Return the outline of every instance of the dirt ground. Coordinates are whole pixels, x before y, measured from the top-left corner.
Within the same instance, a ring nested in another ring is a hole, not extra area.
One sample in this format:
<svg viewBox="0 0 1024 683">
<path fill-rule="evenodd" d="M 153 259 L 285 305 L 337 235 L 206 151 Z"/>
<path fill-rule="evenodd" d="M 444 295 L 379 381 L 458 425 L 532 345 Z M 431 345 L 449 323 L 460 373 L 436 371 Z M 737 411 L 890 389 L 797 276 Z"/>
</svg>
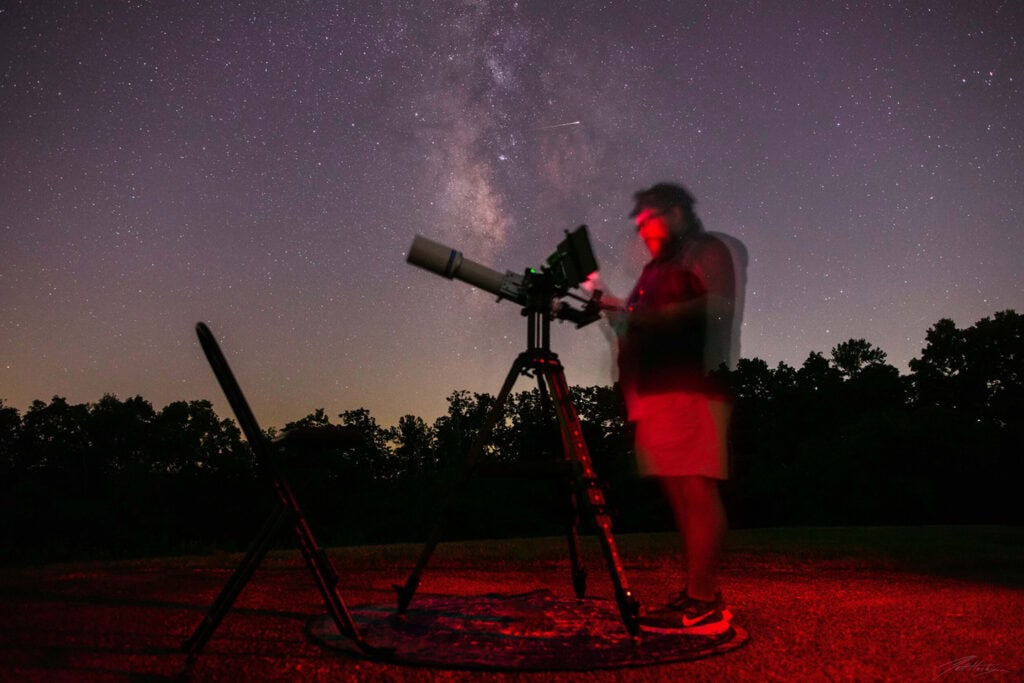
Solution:
<svg viewBox="0 0 1024 683">
<path fill-rule="evenodd" d="M 36 567 L 0 570 L 0 679 L 15 681 L 256 680 L 321 680 L 448 681 L 481 680 L 482 673 L 422 668 L 369 661 L 318 646 L 305 636 L 306 621 L 326 612 L 316 586 L 298 551 L 276 551 L 261 565 L 202 653 L 189 664 L 179 646 L 191 634 L 242 557 L 238 555 Z M 645 668 L 563 674 L 485 673 L 486 680 L 641 681 L 686 680 L 772 681 L 867 680 L 934 681 L 1024 681 L 1024 594 L 1017 583 L 887 567 L 885 563 L 815 558 L 734 549 L 726 553 L 723 583 L 736 620 L 751 634 L 750 642 L 734 652 L 697 661 Z M 505 541 L 440 548 L 424 576 L 419 594 L 467 595 L 548 588 L 557 595 L 572 596 L 568 565 L 552 548 L 533 553 L 534 541 L 521 541 L 519 548 Z M 393 584 L 403 582 L 420 549 L 416 545 L 331 551 L 342 578 L 342 595 L 349 605 L 395 603 Z M 621 542 L 629 582 L 642 601 L 655 605 L 677 589 L 681 581 L 678 558 L 626 538 Z M 612 597 L 600 552 L 588 545 L 586 555 L 592 596 Z"/>
</svg>

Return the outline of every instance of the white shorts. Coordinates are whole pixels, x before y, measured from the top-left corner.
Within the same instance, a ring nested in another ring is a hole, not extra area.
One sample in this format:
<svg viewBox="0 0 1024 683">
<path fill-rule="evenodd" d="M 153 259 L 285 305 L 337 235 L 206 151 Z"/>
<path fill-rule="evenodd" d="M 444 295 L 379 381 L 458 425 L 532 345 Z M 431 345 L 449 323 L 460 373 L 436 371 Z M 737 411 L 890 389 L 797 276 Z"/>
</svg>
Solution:
<svg viewBox="0 0 1024 683">
<path fill-rule="evenodd" d="M 667 393 L 638 397 L 635 411 L 631 411 L 636 417 L 636 454 L 641 476 L 702 476 L 717 479 L 728 479 L 727 431 L 732 408 L 731 402 L 710 397 L 704 394 L 684 393 Z"/>
</svg>

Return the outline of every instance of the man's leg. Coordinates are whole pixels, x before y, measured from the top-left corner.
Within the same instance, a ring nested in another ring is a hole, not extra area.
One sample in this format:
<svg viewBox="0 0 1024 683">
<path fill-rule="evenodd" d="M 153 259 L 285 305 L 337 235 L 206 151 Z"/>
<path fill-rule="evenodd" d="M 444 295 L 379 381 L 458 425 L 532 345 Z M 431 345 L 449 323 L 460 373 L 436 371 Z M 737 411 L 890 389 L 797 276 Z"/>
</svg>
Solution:
<svg viewBox="0 0 1024 683">
<path fill-rule="evenodd" d="M 677 527 L 681 535 L 687 563 L 687 593 L 694 598 L 707 601 L 713 600 L 717 589 L 717 575 L 722 544 L 727 528 L 726 516 L 719 492 L 717 479 L 699 476 L 662 477 L 662 483 L 674 514 Z"/>
</svg>

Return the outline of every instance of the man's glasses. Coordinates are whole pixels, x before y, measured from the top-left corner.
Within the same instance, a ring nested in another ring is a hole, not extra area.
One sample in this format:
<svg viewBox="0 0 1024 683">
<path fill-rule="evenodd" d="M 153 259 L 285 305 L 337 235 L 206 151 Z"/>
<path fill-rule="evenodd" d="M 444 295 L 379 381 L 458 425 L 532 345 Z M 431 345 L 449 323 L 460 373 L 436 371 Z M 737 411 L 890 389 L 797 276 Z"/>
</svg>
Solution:
<svg viewBox="0 0 1024 683">
<path fill-rule="evenodd" d="M 638 233 L 649 221 L 663 216 L 667 213 L 664 211 L 659 211 L 647 214 L 642 220 L 636 223 L 636 229 Z"/>
</svg>

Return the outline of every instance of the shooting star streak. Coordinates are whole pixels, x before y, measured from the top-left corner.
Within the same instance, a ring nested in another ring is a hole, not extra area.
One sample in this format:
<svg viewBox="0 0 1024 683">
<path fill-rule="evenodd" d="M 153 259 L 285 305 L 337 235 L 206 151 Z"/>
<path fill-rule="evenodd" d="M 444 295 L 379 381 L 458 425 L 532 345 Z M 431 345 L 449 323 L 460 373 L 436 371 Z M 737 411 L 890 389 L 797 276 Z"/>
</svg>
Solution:
<svg viewBox="0 0 1024 683">
<path fill-rule="evenodd" d="M 565 127 L 579 125 L 581 124 L 581 121 L 573 121 L 575 122 L 570 122 L 552 125 L 529 129 L 531 131 L 538 131 L 547 130 Z"/>
</svg>

